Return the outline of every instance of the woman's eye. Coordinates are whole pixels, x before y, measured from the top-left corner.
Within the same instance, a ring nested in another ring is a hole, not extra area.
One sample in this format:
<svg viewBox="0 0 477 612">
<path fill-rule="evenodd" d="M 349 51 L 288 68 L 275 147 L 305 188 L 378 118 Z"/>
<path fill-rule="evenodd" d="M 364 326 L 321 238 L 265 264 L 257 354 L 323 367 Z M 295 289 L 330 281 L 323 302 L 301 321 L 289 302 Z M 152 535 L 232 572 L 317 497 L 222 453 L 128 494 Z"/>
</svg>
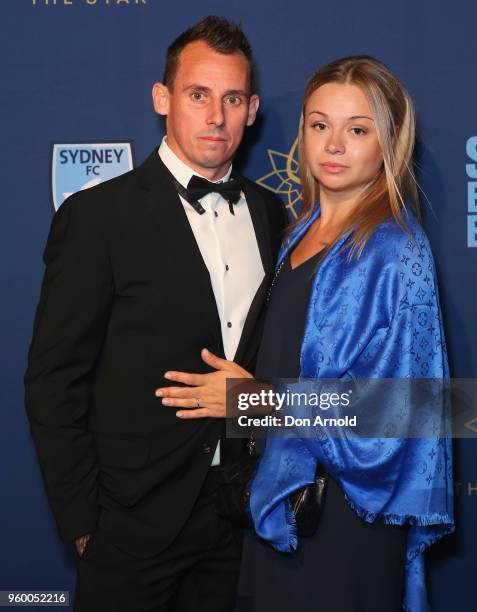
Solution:
<svg viewBox="0 0 477 612">
<path fill-rule="evenodd" d="M 319 122 L 312 124 L 312 126 L 311 127 L 319 131 L 324 131 L 325 128 L 326 130 L 326 124 Z"/>
<path fill-rule="evenodd" d="M 352 132 L 357 135 L 365 135 L 367 132 L 363 128 L 355 127 L 351 129 Z"/>
</svg>

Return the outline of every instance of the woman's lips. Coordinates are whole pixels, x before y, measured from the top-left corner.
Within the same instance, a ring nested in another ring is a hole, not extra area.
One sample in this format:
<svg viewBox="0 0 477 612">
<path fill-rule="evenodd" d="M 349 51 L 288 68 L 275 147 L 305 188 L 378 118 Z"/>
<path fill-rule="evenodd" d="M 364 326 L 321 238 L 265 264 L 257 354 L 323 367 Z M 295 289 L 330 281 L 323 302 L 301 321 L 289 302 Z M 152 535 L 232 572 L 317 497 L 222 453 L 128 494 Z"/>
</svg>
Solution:
<svg viewBox="0 0 477 612">
<path fill-rule="evenodd" d="M 329 162 L 321 164 L 323 168 L 325 168 L 326 171 L 334 174 L 339 173 L 343 171 L 347 168 L 347 166 L 339 164 L 333 163 L 327 163 Z"/>
</svg>

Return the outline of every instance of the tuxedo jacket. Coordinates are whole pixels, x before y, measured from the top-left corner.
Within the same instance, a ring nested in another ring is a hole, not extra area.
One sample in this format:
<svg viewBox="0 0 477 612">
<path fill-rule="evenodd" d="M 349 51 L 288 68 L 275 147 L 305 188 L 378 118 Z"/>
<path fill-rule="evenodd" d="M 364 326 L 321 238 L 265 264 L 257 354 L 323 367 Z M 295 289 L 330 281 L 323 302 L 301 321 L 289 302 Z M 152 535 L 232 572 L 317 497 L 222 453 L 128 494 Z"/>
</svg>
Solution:
<svg viewBox="0 0 477 612">
<path fill-rule="evenodd" d="M 187 519 L 210 466 L 223 426 L 223 419 L 181 420 L 154 395 L 155 388 L 171 384 L 162 377 L 168 369 L 203 373 L 211 370 L 201 361 L 200 352 L 204 346 L 219 356 L 224 356 L 219 316 L 208 272 L 170 174 L 155 150 L 141 166 L 122 176 L 71 196 L 54 216 L 44 255 L 46 268 L 34 324 L 34 331 L 25 378 L 27 412 L 48 496 L 61 536 L 68 541 L 90 532 L 100 525 L 119 546 L 138 556 L 154 555 L 171 543 Z M 252 369 L 259 341 L 263 309 L 286 219 L 285 208 L 277 196 L 245 178 L 244 190 L 265 272 L 264 279 L 252 302 L 234 360 L 247 369 Z M 222 445 L 222 462 L 228 462 L 227 454 L 240 452 L 225 440 Z"/>
</svg>

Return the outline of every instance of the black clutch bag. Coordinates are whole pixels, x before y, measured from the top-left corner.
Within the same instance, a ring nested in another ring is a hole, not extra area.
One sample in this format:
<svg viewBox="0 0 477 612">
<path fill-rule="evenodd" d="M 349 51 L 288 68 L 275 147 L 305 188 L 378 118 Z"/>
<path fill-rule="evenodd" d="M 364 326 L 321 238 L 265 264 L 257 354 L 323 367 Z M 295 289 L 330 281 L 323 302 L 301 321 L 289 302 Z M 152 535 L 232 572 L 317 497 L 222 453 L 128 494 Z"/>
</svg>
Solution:
<svg viewBox="0 0 477 612">
<path fill-rule="evenodd" d="M 256 470 L 258 458 L 255 449 L 255 442 L 252 434 L 248 444 L 248 455 L 243 459 L 221 468 L 221 479 L 218 493 L 217 504 L 219 514 L 234 523 L 243 527 L 254 528 L 249 511 L 250 492 L 247 487 Z M 317 529 L 324 504 L 328 475 L 318 463 L 314 482 L 298 489 L 289 498 L 291 508 L 295 515 L 298 536 L 311 536 Z"/>
<path fill-rule="evenodd" d="M 316 532 L 325 501 L 325 496 L 328 476 L 319 463 L 315 475 L 315 481 L 297 490 L 289 498 L 291 508 L 295 515 L 298 536 L 311 536 Z"/>
</svg>

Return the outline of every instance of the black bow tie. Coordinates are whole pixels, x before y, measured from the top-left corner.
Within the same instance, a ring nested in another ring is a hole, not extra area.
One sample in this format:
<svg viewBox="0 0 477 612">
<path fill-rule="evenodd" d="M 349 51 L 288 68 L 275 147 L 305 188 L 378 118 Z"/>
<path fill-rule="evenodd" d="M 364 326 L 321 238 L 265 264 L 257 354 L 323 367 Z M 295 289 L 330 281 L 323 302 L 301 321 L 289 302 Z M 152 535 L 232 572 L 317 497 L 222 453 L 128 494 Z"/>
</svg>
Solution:
<svg viewBox="0 0 477 612">
<path fill-rule="evenodd" d="M 199 214 L 203 214 L 205 210 L 198 200 L 204 197 L 210 193 L 218 193 L 228 201 L 231 214 L 234 214 L 233 205 L 239 201 L 243 187 L 243 181 L 239 178 L 233 178 L 225 182 L 213 183 L 201 177 L 193 175 L 188 184 L 187 189 L 185 189 L 176 182 L 176 186 L 180 195 L 190 203 Z"/>
</svg>

